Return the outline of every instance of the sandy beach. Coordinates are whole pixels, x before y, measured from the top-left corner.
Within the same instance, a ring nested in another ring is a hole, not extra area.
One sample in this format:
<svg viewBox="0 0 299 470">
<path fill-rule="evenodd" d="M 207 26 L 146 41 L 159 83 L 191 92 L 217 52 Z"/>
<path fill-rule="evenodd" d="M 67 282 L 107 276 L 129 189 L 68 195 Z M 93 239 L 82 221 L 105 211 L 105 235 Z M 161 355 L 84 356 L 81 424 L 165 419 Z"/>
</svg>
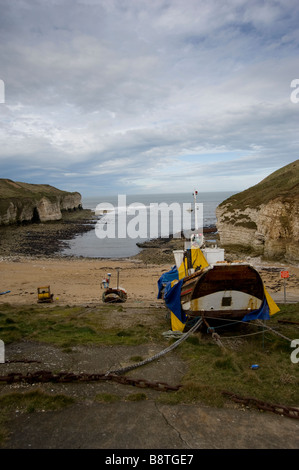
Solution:
<svg viewBox="0 0 299 470">
<path fill-rule="evenodd" d="M 0 292 L 11 291 L 0 296 L 0 303 L 23 304 L 37 304 L 37 287 L 50 286 L 54 301 L 52 305 L 94 305 L 102 302 L 102 280 L 111 272 L 111 287 L 117 286 L 117 268 L 120 268 L 120 286 L 127 290 L 128 302 L 139 304 L 143 302 L 158 304 L 163 301 L 157 299 L 157 282 L 162 273 L 169 270 L 174 264 L 173 250 L 183 248 L 182 239 L 157 239 L 145 243 L 140 253 L 133 257 L 119 259 L 71 257 L 61 256 L 61 251 L 69 240 L 78 234 L 94 229 L 95 220 L 92 212 L 88 210 L 77 212 L 66 212 L 62 220 L 52 223 L 0 227 Z M 268 290 L 276 301 L 284 301 L 283 281 L 280 277 L 280 270 L 288 270 L 290 275 L 286 282 L 288 300 L 299 301 L 299 267 L 282 262 L 267 262 L 257 258 L 249 258 L 243 255 L 226 252 L 225 257 L 228 261 L 239 260 L 248 261 L 259 270 Z M 216 237 L 216 227 L 204 230 L 206 243 Z"/>
<path fill-rule="evenodd" d="M 14 413 L 9 424 L 10 436 L 3 446 L 10 449 L 37 448 L 95 448 L 99 449 L 148 448 L 186 449 L 221 448 L 282 448 L 297 448 L 296 431 L 296 420 L 259 412 L 228 402 L 224 408 L 212 408 L 199 402 L 194 404 L 162 405 L 155 401 L 157 391 L 146 388 L 146 398 L 138 403 L 125 398 L 136 393 L 136 387 L 101 381 L 96 383 L 38 384 L 39 388 L 50 394 L 63 393 L 76 399 L 74 404 L 62 410 L 30 413 Z M 113 318 L 117 325 L 127 326 L 143 315 L 142 322 L 151 321 L 155 307 L 163 306 L 163 301 L 157 299 L 157 282 L 162 272 L 170 269 L 174 263 L 171 259 L 162 264 L 155 264 L 162 260 L 157 250 L 165 250 L 147 248 L 141 256 L 120 260 L 54 257 L 10 256 L 0 258 L 0 291 L 11 291 L 0 296 L 0 306 L 6 303 L 17 306 L 37 304 L 37 286 L 50 285 L 54 300 L 52 304 L 40 304 L 51 314 L 53 307 L 61 305 L 92 307 L 93 312 L 102 304 L 102 280 L 110 271 L 112 287 L 117 284 L 117 268 L 120 268 L 120 285 L 127 290 L 128 298 L 124 308 L 109 313 L 109 321 Z M 160 344 L 148 343 L 136 346 L 78 346 L 67 352 L 51 344 L 21 341 L 7 345 L 6 354 L 13 361 L 5 365 L 7 373 L 17 370 L 33 371 L 41 369 L 96 372 L 131 364 L 131 357 L 151 357 L 166 347 L 162 339 Z M 290 275 L 287 281 L 287 301 L 299 302 L 298 276 L 299 267 L 280 263 L 263 262 L 259 259 L 250 259 L 251 263 L 258 269 L 268 290 L 276 302 L 283 302 L 283 281 L 280 277 L 280 270 L 288 270 Z M 129 377 L 178 385 L 187 369 L 184 361 L 176 354 L 167 354 L 158 360 L 130 372 Z M 2 394 L 14 392 L 18 386 L 23 391 L 32 390 L 32 384 L 7 384 L 1 390 Z M 115 395 L 119 401 L 112 403 L 99 403 L 95 398 L 98 394 Z M 32 363 L 17 364 L 13 363 L 14 358 L 32 359 Z M 248 441 L 249 428 L 253 431 Z"/>
<path fill-rule="evenodd" d="M 142 262 L 135 261 L 84 259 L 71 259 L 23 259 L 17 262 L 5 261 L 0 262 L 1 282 L 1 292 L 10 290 L 11 292 L 0 297 L 0 301 L 21 304 L 31 304 L 37 302 L 37 287 L 50 285 L 55 304 L 66 304 L 70 305 L 93 304 L 102 302 L 102 279 L 107 278 L 107 273 L 111 273 L 111 286 L 115 287 L 117 283 L 117 272 L 116 268 L 120 268 L 120 286 L 126 289 L 128 294 L 128 301 L 157 301 L 157 282 L 163 270 L 170 267 L 150 265 L 144 266 Z"/>
<path fill-rule="evenodd" d="M 41 258 L 20 257 L 16 258 L 3 258 L 0 262 L 1 283 L 0 292 L 11 291 L 8 293 L 0 296 L 0 303 L 7 302 L 13 304 L 35 304 L 37 300 L 37 287 L 50 285 L 54 300 L 53 305 L 93 305 L 102 302 L 102 281 L 109 271 L 111 274 L 111 287 L 117 286 L 117 268 L 120 268 L 120 286 L 127 290 L 128 298 L 127 302 L 159 304 L 161 301 L 157 299 L 157 281 L 162 273 L 170 269 L 173 264 L 146 264 L 138 258 L 114 260 L 110 259 L 66 258 Z M 284 282 L 280 276 L 280 270 L 288 270 L 290 275 L 286 282 L 287 300 L 299 301 L 299 288 L 298 283 L 299 267 L 280 263 L 262 262 L 258 259 L 249 260 L 259 271 L 269 292 L 276 301 L 282 302 L 284 298 Z"/>
</svg>

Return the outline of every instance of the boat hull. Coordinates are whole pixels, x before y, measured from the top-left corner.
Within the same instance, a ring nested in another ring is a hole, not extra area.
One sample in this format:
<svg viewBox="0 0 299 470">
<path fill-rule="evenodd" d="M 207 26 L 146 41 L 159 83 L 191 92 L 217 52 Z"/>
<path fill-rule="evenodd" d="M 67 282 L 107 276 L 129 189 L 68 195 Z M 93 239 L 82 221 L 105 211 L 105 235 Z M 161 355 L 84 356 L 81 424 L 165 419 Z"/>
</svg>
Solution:
<svg viewBox="0 0 299 470">
<path fill-rule="evenodd" d="M 217 263 L 184 278 L 181 290 L 181 306 L 185 313 L 190 317 L 199 316 L 216 319 L 229 318 L 238 319 L 242 318 L 249 313 L 260 308 L 263 302 L 265 296 L 263 283 L 259 274 L 251 265 L 243 263 Z"/>
</svg>

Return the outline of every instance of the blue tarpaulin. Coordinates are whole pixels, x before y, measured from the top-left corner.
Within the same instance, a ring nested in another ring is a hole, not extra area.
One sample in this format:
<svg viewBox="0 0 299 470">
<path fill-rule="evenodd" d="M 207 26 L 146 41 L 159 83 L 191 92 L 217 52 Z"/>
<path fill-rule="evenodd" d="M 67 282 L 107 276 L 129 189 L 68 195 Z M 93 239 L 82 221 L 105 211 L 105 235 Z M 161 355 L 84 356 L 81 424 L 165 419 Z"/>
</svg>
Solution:
<svg viewBox="0 0 299 470">
<path fill-rule="evenodd" d="M 175 265 L 171 268 L 171 270 L 167 272 L 162 274 L 158 281 L 158 297 L 156 298 L 160 299 L 162 297 L 161 293 L 163 286 L 163 285 L 167 284 L 167 283 L 179 278 L 178 273 L 178 271 Z"/>
<path fill-rule="evenodd" d="M 172 286 L 170 281 L 165 287 L 164 298 L 167 308 L 175 315 L 176 319 L 180 321 L 181 326 L 185 325 L 186 321 L 186 315 L 181 306 L 181 301 L 180 297 L 181 293 L 181 288 L 184 280 L 180 280 Z"/>
<path fill-rule="evenodd" d="M 270 318 L 270 311 L 266 296 L 265 296 L 261 306 L 260 308 L 251 312 L 247 314 L 243 317 L 242 321 L 249 321 L 258 319 L 263 320 L 269 320 Z"/>
</svg>

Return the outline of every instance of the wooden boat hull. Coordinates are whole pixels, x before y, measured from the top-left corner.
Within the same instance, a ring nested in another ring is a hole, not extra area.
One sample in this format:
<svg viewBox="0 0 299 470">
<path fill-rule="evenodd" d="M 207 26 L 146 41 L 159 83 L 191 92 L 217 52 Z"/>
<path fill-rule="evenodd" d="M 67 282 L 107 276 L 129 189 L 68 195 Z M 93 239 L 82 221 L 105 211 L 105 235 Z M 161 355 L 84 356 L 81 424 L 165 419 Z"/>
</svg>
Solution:
<svg viewBox="0 0 299 470">
<path fill-rule="evenodd" d="M 227 318 L 238 319 L 242 318 L 249 313 L 260 308 L 263 302 L 265 296 L 263 283 L 259 274 L 251 265 L 243 263 L 219 263 L 211 265 L 184 278 L 181 290 L 181 304 L 184 311 L 189 317 L 202 316 L 202 317 L 218 319 Z"/>
</svg>

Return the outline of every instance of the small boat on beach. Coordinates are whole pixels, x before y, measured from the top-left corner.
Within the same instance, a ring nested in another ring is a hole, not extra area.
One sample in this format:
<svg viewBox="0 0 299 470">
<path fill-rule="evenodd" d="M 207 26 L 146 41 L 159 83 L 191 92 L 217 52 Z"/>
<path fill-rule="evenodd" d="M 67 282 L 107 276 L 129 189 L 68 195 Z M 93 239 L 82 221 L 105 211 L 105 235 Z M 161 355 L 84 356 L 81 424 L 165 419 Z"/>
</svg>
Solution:
<svg viewBox="0 0 299 470">
<path fill-rule="evenodd" d="M 159 293 L 157 298 L 163 298 L 167 308 L 170 312 L 172 330 L 178 330 L 182 331 L 197 318 L 201 317 L 204 321 L 234 320 L 247 321 L 257 319 L 269 319 L 270 316 L 280 310 L 268 293 L 258 271 L 249 263 L 241 261 L 227 262 L 224 258 L 224 249 L 216 247 L 205 248 L 204 236 L 200 233 L 195 217 L 195 229 L 189 240 L 185 242 L 184 250 L 174 250 L 175 265 L 171 270 L 161 276 L 158 282 Z M 197 191 L 193 194 L 195 203 Z"/>
<path fill-rule="evenodd" d="M 102 280 L 102 288 L 104 288 L 104 291 L 102 295 L 102 301 L 105 303 L 122 303 L 126 302 L 127 298 L 127 290 L 119 286 L 119 269 L 117 269 L 117 286 L 115 287 L 110 287 L 111 273 L 108 273 L 106 278 Z"/>
</svg>

